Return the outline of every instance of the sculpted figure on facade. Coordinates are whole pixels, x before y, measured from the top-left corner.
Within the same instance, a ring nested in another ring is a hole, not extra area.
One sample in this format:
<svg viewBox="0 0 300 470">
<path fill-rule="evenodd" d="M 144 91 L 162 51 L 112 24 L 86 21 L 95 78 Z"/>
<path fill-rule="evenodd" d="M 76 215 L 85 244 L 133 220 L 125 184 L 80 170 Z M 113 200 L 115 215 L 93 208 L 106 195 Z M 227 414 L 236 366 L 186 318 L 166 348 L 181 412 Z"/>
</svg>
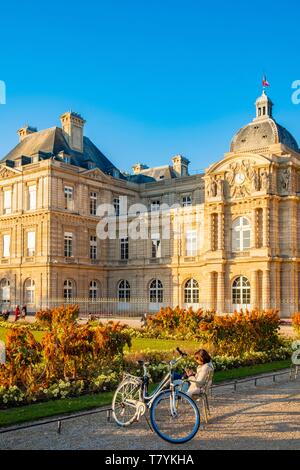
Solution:
<svg viewBox="0 0 300 470">
<path fill-rule="evenodd" d="M 282 172 L 280 176 L 280 190 L 284 191 L 285 192 L 289 192 L 291 188 L 291 169 L 289 168 L 285 168 Z"/>
<path fill-rule="evenodd" d="M 251 178 L 252 190 L 253 191 L 255 192 L 260 190 L 260 188 L 258 172 L 256 169 L 253 169 L 251 174 Z"/>
<path fill-rule="evenodd" d="M 269 191 L 270 183 L 270 174 L 267 169 L 263 169 L 260 176 L 261 186 L 261 190 L 265 190 L 267 192 Z"/>
<path fill-rule="evenodd" d="M 223 197 L 224 195 L 224 182 L 221 177 L 217 180 L 217 196 Z"/>
<path fill-rule="evenodd" d="M 209 179 L 207 183 L 207 197 L 216 197 L 217 195 L 217 182 L 215 177 L 213 177 Z"/>
</svg>

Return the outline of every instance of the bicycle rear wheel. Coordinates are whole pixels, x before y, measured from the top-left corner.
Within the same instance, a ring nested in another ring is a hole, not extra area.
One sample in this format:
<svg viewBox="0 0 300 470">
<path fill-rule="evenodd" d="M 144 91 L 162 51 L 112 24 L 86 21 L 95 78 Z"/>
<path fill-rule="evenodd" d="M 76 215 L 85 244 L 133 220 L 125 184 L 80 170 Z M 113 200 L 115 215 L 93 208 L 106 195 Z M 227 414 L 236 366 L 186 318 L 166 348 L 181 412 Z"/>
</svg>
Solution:
<svg viewBox="0 0 300 470">
<path fill-rule="evenodd" d="M 135 419 L 137 415 L 137 403 L 141 398 L 141 388 L 140 381 L 129 378 L 121 382 L 116 391 L 113 398 L 112 405 L 112 414 L 116 422 L 120 426 L 127 426 L 131 424 Z"/>
<path fill-rule="evenodd" d="M 187 395 L 179 391 L 172 392 L 171 390 L 167 390 L 160 393 L 155 399 L 150 410 L 150 418 L 152 426 L 156 433 L 163 439 L 171 443 L 183 443 L 192 439 L 196 434 L 200 425 L 200 416 L 198 408 L 195 402 Z"/>
</svg>

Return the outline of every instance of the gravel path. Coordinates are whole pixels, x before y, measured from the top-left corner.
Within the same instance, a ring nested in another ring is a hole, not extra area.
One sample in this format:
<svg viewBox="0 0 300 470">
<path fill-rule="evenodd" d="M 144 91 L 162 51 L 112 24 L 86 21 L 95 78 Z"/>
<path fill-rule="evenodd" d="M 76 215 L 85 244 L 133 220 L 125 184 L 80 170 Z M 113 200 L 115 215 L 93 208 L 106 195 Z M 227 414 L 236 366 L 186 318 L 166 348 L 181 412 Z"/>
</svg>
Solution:
<svg viewBox="0 0 300 470">
<path fill-rule="evenodd" d="M 229 386 L 215 389 L 211 400 L 212 414 L 208 425 L 202 424 L 198 433 L 192 441 L 186 444 L 176 446 L 166 443 L 150 431 L 144 419 L 128 428 L 120 428 L 113 423 L 106 422 L 106 413 L 77 418 L 62 423 L 62 431 L 60 435 L 56 431 L 57 427 L 56 423 L 0 435 L 0 449 L 87 449 L 124 450 L 143 449 L 147 450 L 230 449 L 300 449 L 300 377 L 292 381 L 288 381 L 288 375 L 277 377 L 274 385 L 271 377 L 260 381 L 257 388 L 252 382 L 239 385 L 237 393 Z"/>
</svg>

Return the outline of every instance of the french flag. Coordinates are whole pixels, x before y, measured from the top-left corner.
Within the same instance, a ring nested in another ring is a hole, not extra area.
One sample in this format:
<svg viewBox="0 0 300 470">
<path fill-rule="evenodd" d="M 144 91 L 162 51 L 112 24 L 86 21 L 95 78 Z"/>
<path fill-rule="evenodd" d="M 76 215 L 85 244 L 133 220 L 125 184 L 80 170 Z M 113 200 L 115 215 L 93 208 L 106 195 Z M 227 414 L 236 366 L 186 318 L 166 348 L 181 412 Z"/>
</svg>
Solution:
<svg viewBox="0 0 300 470">
<path fill-rule="evenodd" d="M 270 85 L 268 81 L 267 80 L 266 76 L 264 74 L 262 82 L 264 88 L 265 87 L 269 87 Z"/>
</svg>

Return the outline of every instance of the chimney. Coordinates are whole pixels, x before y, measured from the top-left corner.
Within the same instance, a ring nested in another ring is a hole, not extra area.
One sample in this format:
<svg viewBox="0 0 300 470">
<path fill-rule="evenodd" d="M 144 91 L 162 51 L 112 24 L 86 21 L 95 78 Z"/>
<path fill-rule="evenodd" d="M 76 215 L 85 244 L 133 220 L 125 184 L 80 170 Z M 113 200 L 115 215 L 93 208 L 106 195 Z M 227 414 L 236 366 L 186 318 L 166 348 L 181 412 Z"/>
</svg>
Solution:
<svg viewBox="0 0 300 470">
<path fill-rule="evenodd" d="M 177 178 L 178 177 L 188 176 L 188 166 L 190 162 L 190 161 L 181 155 L 177 155 L 172 158 L 173 165 L 173 169 L 176 174 Z"/>
<path fill-rule="evenodd" d="M 72 149 L 76 151 L 83 152 L 83 131 L 84 125 L 86 121 L 82 117 L 80 114 L 70 111 L 69 111 L 60 116 L 62 127 L 63 133 L 69 145 Z"/>
<path fill-rule="evenodd" d="M 27 123 L 24 127 L 20 128 L 17 132 L 19 136 L 19 141 L 22 142 L 26 136 L 27 136 L 33 133 L 37 132 L 37 128 L 29 126 Z"/>
<path fill-rule="evenodd" d="M 133 164 L 132 168 L 134 172 L 134 175 L 136 175 L 140 174 L 141 171 L 145 169 L 148 169 L 148 166 L 144 164 L 138 163 L 134 165 Z"/>
</svg>

